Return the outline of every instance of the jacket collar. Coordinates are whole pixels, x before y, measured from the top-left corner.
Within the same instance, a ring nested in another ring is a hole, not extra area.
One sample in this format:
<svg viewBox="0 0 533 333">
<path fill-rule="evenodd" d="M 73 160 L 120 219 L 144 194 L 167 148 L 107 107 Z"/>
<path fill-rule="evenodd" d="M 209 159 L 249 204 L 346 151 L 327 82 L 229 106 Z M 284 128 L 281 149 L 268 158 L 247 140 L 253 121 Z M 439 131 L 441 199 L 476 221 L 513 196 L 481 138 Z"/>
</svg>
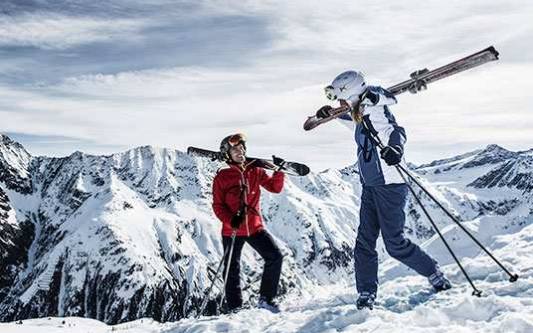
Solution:
<svg viewBox="0 0 533 333">
<path fill-rule="evenodd" d="M 233 164 L 235 163 L 228 164 L 230 169 L 233 169 L 243 172 L 249 169 L 251 165 L 256 161 L 254 160 L 250 160 L 252 161 L 247 161 L 243 164 Z"/>
</svg>

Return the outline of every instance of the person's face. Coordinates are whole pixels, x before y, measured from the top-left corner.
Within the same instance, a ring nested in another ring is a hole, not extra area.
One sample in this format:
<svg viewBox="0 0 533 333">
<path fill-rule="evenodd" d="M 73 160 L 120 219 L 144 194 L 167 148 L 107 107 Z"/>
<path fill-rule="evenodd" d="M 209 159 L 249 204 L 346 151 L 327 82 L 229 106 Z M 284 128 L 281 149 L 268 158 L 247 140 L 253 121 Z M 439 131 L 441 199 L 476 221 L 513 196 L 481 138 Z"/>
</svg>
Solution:
<svg viewBox="0 0 533 333">
<path fill-rule="evenodd" d="M 238 145 L 231 147 L 229 151 L 230 156 L 232 160 L 236 163 L 240 164 L 244 163 L 246 159 L 244 146 L 242 144 L 238 144 Z"/>
</svg>

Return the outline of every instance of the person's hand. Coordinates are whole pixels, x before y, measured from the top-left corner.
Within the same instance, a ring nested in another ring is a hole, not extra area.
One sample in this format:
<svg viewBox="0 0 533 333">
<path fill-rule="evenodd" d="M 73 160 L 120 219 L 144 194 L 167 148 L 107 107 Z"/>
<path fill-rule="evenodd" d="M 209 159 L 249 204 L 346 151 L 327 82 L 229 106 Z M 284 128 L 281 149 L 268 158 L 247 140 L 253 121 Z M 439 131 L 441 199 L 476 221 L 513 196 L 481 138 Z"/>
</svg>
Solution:
<svg viewBox="0 0 533 333">
<path fill-rule="evenodd" d="M 383 148 L 380 152 L 380 154 L 381 158 L 385 161 L 387 165 L 391 166 L 396 165 L 400 163 L 403 155 L 403 151 L 401 147 L 396 145 L 394 146 L 387 146 Z"/>
<path fill-rule="evenodd" d="M 243 216 L 241 211 L 239 211 L 232 217 L 231 221 L 231 225 L 232 229 L 238 229 L 242 223 L 243 219 Z"/>
<path fill-rule="evenodd" d="M 277 166 L 278 166 L 278 170 L 282 170 L 286 168 L 284 167 L 286 163 L 287 162 L 283 159 L 274 155 L 272 156 L 273 164 Z"/>
<path fill-rule="evenodd" d="M 322 119 L 326 118 L 330 116 L 330 111 L 334 108 L 328 105 L 323 105 L 316 113 L 316 117 L 320 119 Z"/>
</svg>

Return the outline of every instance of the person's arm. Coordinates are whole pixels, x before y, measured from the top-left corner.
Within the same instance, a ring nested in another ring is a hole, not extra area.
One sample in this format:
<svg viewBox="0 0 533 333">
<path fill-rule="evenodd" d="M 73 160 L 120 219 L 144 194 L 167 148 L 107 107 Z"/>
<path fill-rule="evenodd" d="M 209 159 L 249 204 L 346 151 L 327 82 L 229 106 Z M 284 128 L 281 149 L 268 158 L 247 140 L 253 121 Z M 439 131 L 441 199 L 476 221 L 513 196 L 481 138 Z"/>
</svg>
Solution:
<svg viewBox="0 0 533 333">
<path fill-rule="evenodd" d="M 371 107 L 365 109 L 365 114 L 363 118 L 364 126 L 372 133 L 372 137 L 377 137 L 384 147 L 380 150 L 380 155 L 388 165 L 395 165 L 401 162 L 404 151 L 404 145 L 406 141 L 405 129 L 397 124 L 394 117 L 385 105 L 381 107 Z"/>
<path fill-rule="evenodd" d="M 377 135 L 381 141 L 385 146 L 398 146 L 403 150 L 403 146 L 406 141 L 406 136 L 404 128 L 398 125 L 395 118 L 389 110 L 388 106 L 398 103 L 395 97 L 393 94 L 379 86 L 369 86 L 364 98 L 361 102 L 363 110 L 363 118 L 365 123 L 365 127 L 369 129 L 373 135 Z"/>
<path fill-rule="evenodd" d="M 282 191 L 284 183 L 284 173 L 280 171 L 274 171 L 272 175 L 268 175 L 264 169 L 258 168 L 260 184 L 263 187 L 268 191 L 274 193 L 279 193 Z"/>
<path fill-rule="evenodd" d="M 213 180 L 213 189 L 212 187 L 213 198 L 212 207 L 215 214 L 220 221 L 226 224 L 231 222 L 233 215 L 225 203 L 224 200 L 225 193 L 221 185 L 221 180 L 218 173 Z"/>
<path fill-rule="evenodd" d="M 361 102 L 364 107 L 369 106 L 379 106 L 392 105 L 397 103 L 397 100 L 395 96 L 387 90 L 377 86 L 372 86 L 368 88 L 366 95 Z"/>
<path fill-rule="evenodd" d="M 405 129 L 397 124 L 395 119 L 386 106 L 382 107 L 373 107 L 367 109 L 364 116 L 365 124 L 369 128 L 373 135 L 377 135 L 381 141 L 385 146 L 399 146 L 403 151 L 403 147 L 406 141 L 406 136 Z"/>
</svg>

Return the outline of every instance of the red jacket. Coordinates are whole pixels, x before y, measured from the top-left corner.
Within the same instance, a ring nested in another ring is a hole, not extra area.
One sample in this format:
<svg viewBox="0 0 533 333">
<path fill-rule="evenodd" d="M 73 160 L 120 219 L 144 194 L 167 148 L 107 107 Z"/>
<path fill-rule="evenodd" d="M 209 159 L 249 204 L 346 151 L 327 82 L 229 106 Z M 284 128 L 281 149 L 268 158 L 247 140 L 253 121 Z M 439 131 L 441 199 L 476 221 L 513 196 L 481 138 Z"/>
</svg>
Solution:
<svg viewBox="0 0 533 333">
<path fill-rule="evenodd" d="M 243 222 L 237 232 L 237 236 L 250 236 L 263 229 L 262 219 L 260 213 L 260 186 L 264 187 L 268 192 L 278 193 L 282 191 L 284 182 L 284 174 L 281 172 L 274 172 L 270 177 L 263 168 L 251 166 L 247 166 L 243 169 L 237 165 L 230 165 L 229 167 L 219 170 L 213 181 L 213 201 L 212 206 L 216 216 L 222 221 L 222 235 L 229 236 L 232 234 L 231 219 L 238 211 L 241 205 L 241 195 L 242 183 L 247 188 L 242 197 L 246 205 Z"/>
</svg>

